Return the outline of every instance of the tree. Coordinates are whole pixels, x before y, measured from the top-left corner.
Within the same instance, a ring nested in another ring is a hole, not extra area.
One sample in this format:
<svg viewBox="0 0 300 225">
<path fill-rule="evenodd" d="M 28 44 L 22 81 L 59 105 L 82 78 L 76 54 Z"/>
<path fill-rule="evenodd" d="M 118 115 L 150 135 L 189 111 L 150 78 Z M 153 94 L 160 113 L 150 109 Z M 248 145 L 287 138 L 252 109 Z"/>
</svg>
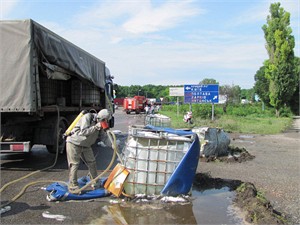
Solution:
<svg viewBox="0 0 300 225">
<path fill-rule="evenodd" d="M 295 74 L 299 74 L 296 77 L 297 82 L 296 80 L 297 85 L 296 90 L 294 93 L 294 94 L 288 104 L 291 109 L 292 112 L 297 115 L 300 115 L 300 104 L 299 100 L 300 94 L 299 90 L 300 82 L 300 59 L 299 57 L 295 57 Z"/>
<path fill-rule="evenodd" d="M 270 7 L 270 14 L 267 18 L 267 23 L 262 27 L 266 41 L 266 48 L 268 52 L 269 57 L 269 61 L 268 68 L 265 68 L 265 75 L 268 80 L 269 78 L 269 92 L 270 104 L 275 107 L 276 111 L 276 115 L 279 116 L 279 109 L 288 103 L 294 94 L 297 85 L 296 81 L 294 51 L 295 43 L 294 38 L 292 34 L 292 30 L 290 26 L 290 13 L 286 12 L 281 6 L 280 8 L 280 3 L 273 3 Z"/>
<path fill-rule="evenodd" d="M 269 87 L 270 83 L 269 79 L 264 75 L 266 74 L 265 71 L 267 67 L 268 69 L 269 62 L 267 59 L 264 63 L 264 65 L 256 72 L 255 77 L 255 82 L 254 89 L 255 93 L 259 96 L 260 100 L 266 104 L 269 105 L 270 101 L 269 92 Z"/>
<path fill-rule="evenodd" d="M 214 79 L 208 78 L 207 78 L 203 79 L 203 80 L 198 83 L 200 84 L 219 84 L 219 82 L 218 82 Z"/>
<path fill-rule="evenodd" d="M 240 95 L 241 99 L 246 99 L 252 102 L 256 101 L 255 100 L 255 93 L 253 88 L 249 89 L 241 89 L 241 93 Z"/>
<path fill-rule="evenodd" d="M 225 86 L 220 86 L 219 94 L 228 96 L 227 97 L 227 102 L 230 103 L 239 103 L 240 101 L 241 88 L 237 85 L 223 85 Z"/>
</svg>

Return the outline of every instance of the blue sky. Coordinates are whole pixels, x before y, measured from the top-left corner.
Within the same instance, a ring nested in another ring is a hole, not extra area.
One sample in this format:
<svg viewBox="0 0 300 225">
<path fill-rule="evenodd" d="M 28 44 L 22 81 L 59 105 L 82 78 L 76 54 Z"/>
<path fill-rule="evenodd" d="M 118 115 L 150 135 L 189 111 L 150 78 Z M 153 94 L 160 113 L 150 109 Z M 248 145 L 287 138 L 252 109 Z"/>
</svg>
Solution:
<svg viewBox="0 0 300 225">
<path fill-rule="evenodd" d="M 299 57 L 300 21 L 300 0 L 292 0 L 273 1 L 265 0 L 176 0 L 168 1 L 154 0 L 101 0 L 97 1 L 63 0 L 0 0 L 0 16 L 1 20 L 12 19 L 32 19 L 104 61 L 115 77 L 115 83 L 122 85 L 173 85 L 196 84 L 208 77 L 216 80 L 222 85 L 238 85 L 242 88 L 252 88 L 254 84 L 254 76 L 257 70 L 261 67 L 264 60 L 268 58 L 265 43 L 264 35 L 261 28 L 266 22 L 270 4 L 274 2 L 280 2 L 282 7 L 291 14 L 291 25 L 296 42 L 295 55 Z"/>
</svg>

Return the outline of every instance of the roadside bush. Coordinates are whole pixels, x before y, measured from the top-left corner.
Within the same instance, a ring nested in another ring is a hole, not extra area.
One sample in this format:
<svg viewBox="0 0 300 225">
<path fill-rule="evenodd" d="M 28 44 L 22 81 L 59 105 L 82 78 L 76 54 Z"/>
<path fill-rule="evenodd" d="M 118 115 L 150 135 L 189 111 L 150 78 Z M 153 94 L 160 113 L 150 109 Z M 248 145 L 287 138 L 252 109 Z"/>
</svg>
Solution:
<svg viewBox="0 0 300 225">
<path fill-rule="evenodd" d="M 280 117 L 292 117 L 293 115 L 292 111 L 291 111 L 290 107 L 285 106 L 283 107 L 279 110 L 279 113 Z"/>
<path fill-rule="evenodd" d="M 240 117 L 251 117 L 262 118 L 275 117 L 275 109 L 271 107 L 265 106 L 263 107 L 261 102 L 257 103 L 245 104 L 227 104 L 225 113 L 223 104 L 214 104 L 214 114 L 215 118 L 219 118 L 224 115 L 228 115 Z M 203 119 L 211 119 L 212 115 L 212 104 L 192 104 L 193 117 L 197 117 Z M 285 107 L 280 110 L 280 117 L 291 117 L 293 114 L 289 107 Z M 179 112 L 182 117 L 186 112 L 190 111 L 190 104 L 184 104 L 179 106 Z M 162 110 L 166 111 L 177 112 L 177 105 L 164 105 Z"/>
</svg>

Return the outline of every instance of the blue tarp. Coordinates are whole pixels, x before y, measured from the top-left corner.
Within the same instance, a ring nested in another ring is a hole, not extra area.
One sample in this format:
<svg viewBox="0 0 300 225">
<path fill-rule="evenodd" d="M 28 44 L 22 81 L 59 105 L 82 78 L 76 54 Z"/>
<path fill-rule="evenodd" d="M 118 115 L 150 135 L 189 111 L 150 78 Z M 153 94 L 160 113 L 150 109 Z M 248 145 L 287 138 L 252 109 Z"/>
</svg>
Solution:
<svg viewBox="0 0 300 225">
<path fill-rule="evenodd" d="M 187 194 L 190 190 L 191 189 L 194 178 L 197 168 L 199 160 L 200 146 L 198 136 L 196 136 L 196 137 L 190 148 L 186 154 L 184 156 L 168 180 L 166 184 L 161 192 L 162 195 L 172 196 L 176 196 L 182 194 Z"/>
<path fill-rule="evenodd" d="M 146 127 L 145 125 L 145 128 L 150 130 L 157 131 L 163 131 L 168 133 L 175 134 L 180 136 L 195 135 L 195 133 L 191 131 L 181 130 L 169 128 L 163 127 L 156 127 L 151 125 L 147 125 Z"/>
<path fill-rule="evenodd" d="M 84 191 L 80 194 L 73 194 L 69 192 L 68 191 L 68 186 L 64 184 L 57 182 L 55 182 L 46 187 L 46 191 L 50 192 L 46 198 L 50 201 L 57 201 L 78 200 L 84 200 L 98 198 L 109 196 L 110 194 L 111 193 L 106 190 L 107 189 L 101 188 L 94 190 L 90 190 Z M 78 179 L 79 187 L 83 187 L 85 185 L 89 182 L 90 182 L 90 178 L 88 176 L 84 176 Z M 100 181 L 102 187 L 107 179 L 108 178 L 103 178 Z"/>
</svg>

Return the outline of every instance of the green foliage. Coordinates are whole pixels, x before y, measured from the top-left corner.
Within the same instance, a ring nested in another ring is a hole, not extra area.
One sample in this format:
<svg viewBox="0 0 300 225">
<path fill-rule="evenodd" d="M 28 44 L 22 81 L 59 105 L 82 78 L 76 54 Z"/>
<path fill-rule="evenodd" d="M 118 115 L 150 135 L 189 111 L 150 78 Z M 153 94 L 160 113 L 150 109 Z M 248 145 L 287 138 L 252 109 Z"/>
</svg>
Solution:
<svg viewBox="0 0 300 225">
<path fill-rule="evenodd" d="M 215 127 L 221 128 L 228 132 L 252 133 L 261 134 L 275 134 L 284 131 L 291 125 L 292 121 L 291 117 L 281 117 L 279 118 L 275 117 L 275 109 L 271 107 L 267 107 L 263 110 L 261 103 L 257 103 L 253 104 L 232 104 L 228 105 L 226 114 L 223 110 L 223 106 L 219 104 L 215 105 L 215 112 L 214 121 L 211 120 L 211 104 L 193 104 L 192 107 L 194 125 L 189 125 L 183 122 L 183 115 L 188 111 L 190 106 L 187 104 L 179 106 L 179 114 L 177 117 L 177 105 L 164 105 L 160 113 L 161 113 L 171 118 L 171 126 L 174 128 L 188 128 L 204 126 Z M 287 107 L 287 112 L 282 112 L 283 115 L 290 115 Z"/>
<path fill-rule="evenodd" d="M 227 101 L 230 103 L 239 103 L 240 101 L 241 88 L 237 85 L 224 85 L 219 87 L 219 93 L 227 96 Z"/>
<path fill-rule="evenodd" d="M 294 72 L 297 76 L 296 77 L 296 83 L 298 84 L 296 88 L 296 90 L 290 100 L 287 105 L 290 107 L 292 112 L 296 115 L 300 115 L 300 110 L 299 108 L 300 104 L 299 100 L 300 94 L 299 90 L 300 82 L 300 59 L 299 57 L 295 57 L 294 63 L 295 65 Z"/>
<path fill-rule="evenodd" d="M 158 99 L 162 97 L 164 99 L 163 102 L 167 103 L 172 102 L 176 103 L 175 102 L 177 101 L 177 97 L 171 96 L 169 96 L 169 88 L 175 86 L 168 85 L 170 86 L 154 85 L 149 84 L 147 85 L 141 86 L 139 85 L 123 86 L 116 84 L 114 85 L 114 89 L 116 92 L 116 97 L 119 98 L 132 97 L 139 94 L 140 95 L 146 96 L 148 98 L 153 98 Z M 240 102 L 241 88 L 237 85 L 225 85 L 219 87 L 219 93 L 222 95 L 226 95 L 229 102 L 233 102 L 238 103 Z M 199 83 L 204 84 L 218 84 L 218 82 L 214 79 L 205 78 Z M 183 97 L 179 97 L 179 101 L 183 103 Z M 244 89 L 244 93 L 248 93 L 248 91 Z M 250 101 L 251 99 L 246 98 Z M 252 91 L 250 90 L 249 94 Z M 183 87 L 183 85 L 180 86 Z"/>
<path fill-rule="evenodd" d="M 293 50 L 295 46 L 295 42 L 290 25 L 290 13 L 286 12 L 281 6 L 280 8 L 280 3 L 274 3 L 270 5 L 270 14 L 267 18 L 267 24 L 263 25 L 262 29 L 263 29 L 266 41 L 267 42 L 266 47 L 269 57 L 268 66 L 264 69 L 265 74 L 265 78 L 269 79 L 269 92 L 270 104 L 275 107 L 277 116 L 279 115 L 279 109 L 289 102 L 296 90 L 297 84 L 297 78 L 298 74 L 295 73 L 295 58 Z"/>
<path fill-rule="evenodd" d="M 255 101 L 255 93 L 254 88 L 250 88 L 252 89 L 241 89 L 241 91 L 240 95 L 241 99 L 246 99 L 253 102 Z"/>
<path fill-rule="evenodd" d="M 200 117 L 202 119 L 210 119 L 212 115 L 212 109 L 210 104 L 200 104 L 193 106 L 193 116 L 198 117 Z"/>
<path fill-rule="evenodd" d="M 285 107 L 281 107 L 279 111 L 280 116 L 283 117 L 292 117 L 293 115 L 293 114 L 290 107 L 284 106 Z"/>
<path fill-rule="evenodd" d="M 268 117 L 275 114 L 273 114 L 274 110 L 271 110 L 273 109 L 268 107 L 264 110 L 262 110 L 262 103 L 255 103 L 251 104 L 232 104 L 227 106 L 227 115 L 229 115 L 241 117 L 249 116 L 262 117 Z"/>
<path fill-rule="evenodd" d="M 169 94 L 169 88 L 168 86 L 156 85 L 150 85 L 152 84 L 141 86 L 139 85 L 123 86 L 115 84 L 114 87 L 114 88 L 116 91 L 117 98 L 133 97 L 134 96 L 138 95 L 145 96 L 148 98 L 161 98 L 159 97 L 167 98 Z"/>
<path fill-rule="evenodd" d="M 266 197 L 264 193 L 261 191 L 257 191 L 257 193 L 256 198 L 264 205 L 266 205 L 268 202 L 269 204 L 269 202 Z"/>
<path fill-rule="evenodd" d="M 241 184 L 241 185 L 237 187 L 236 191 L 239 192 L 245 192 L 246 188 L 246 184 L 244 183 Z"/>
<path fill-rule="evenodd" d="M 214 79 L 210 78 L 207 78 L 203 79 L 203 80 L 198 83 L 200 84 L 219 84 L 219 82 L 218 82 Z"/>
<path fill-rule="evenodd" d="M 270 99 L 269 94 L 269 88 L 270 82 L 268 78 L 266 76 L 266 68 L 270 67 L 269 66 L 269 62 L 267 59 L 264 63 L 264 66 L 260 67 L 260 69 L 256 72 L 255 77 L 255 83 L 254 87 L 255 93 L 257 93 L 261 101 L 268 105 L 269 105 Z"/>
</svg>

